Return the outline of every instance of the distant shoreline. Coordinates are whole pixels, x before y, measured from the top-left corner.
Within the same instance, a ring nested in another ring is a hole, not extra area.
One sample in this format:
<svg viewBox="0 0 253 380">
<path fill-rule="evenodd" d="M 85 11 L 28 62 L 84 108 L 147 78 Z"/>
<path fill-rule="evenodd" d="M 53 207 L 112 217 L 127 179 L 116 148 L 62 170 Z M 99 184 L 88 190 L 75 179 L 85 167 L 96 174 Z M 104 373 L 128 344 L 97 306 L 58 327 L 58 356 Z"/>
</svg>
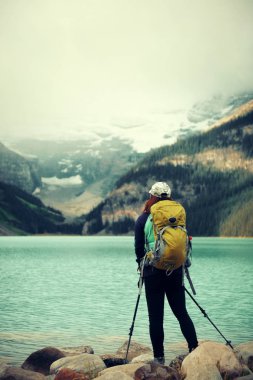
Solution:
<svg viewBox="0 0 253 380">
<path fill-rule="evenodd" d="M 8 235 L 0 235 L 0 239 L 2 237 L 84 237 L 82 238 L 89 237 L 116 237 L 114 238 L 121 237 L 134 237 L 134 234 L 124 234 L 120 235 L 106 234 L 83 235 L 71 234 L 54 234 L 47 233 L 43 234 L 37 234 L 17 235 L 12 234 Z M 253 235 L 251 236 L 193 236 L 194 239 L 208 239 L 218 239 L 216 238 L 225 239 L 253 239 Z"/>
</svg>

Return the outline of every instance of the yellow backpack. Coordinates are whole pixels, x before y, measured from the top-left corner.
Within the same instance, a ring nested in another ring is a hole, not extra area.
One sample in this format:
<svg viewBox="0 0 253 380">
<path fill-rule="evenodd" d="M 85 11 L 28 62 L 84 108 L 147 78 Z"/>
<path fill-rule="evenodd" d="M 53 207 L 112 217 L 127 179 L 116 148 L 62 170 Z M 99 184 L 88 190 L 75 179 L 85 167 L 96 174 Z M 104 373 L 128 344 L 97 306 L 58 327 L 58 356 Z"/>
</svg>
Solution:
<svg viewBox="0 0 253 380">
<path fill-rule="evenodd" d="M 168 200 L 163 200 L 158 202 L 151 207 L 151 212 L 153 223 L 154 233 L 156 241 L 155 248 L 153 254 L 152 263 L 156 268 L 171 271 L 178 268 L 183 265 L 187 257 L 188 246 L 187 248 L 188 238 L 186 228 L 186 215 L 185 210 L 182 205 L 174 201 Z"/>
</svg>

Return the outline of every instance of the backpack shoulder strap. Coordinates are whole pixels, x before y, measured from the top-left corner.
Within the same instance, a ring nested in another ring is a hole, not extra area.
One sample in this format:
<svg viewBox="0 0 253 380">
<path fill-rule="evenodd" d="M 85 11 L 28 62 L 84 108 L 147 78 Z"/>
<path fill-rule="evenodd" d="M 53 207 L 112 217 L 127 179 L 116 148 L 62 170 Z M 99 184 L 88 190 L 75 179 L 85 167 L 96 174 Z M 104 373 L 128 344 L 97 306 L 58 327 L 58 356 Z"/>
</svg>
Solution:
<svg viewBox="0 0 253 380">
<path fill-rule="evenodd" d="M 146 252 L 147 252 L 153 249 L 155 244 L 155 239 L 153 225 L 152 215 L 150 214 L 147 219 L 144 227 L 145 243 L 145 248 Z"/>
</svg>

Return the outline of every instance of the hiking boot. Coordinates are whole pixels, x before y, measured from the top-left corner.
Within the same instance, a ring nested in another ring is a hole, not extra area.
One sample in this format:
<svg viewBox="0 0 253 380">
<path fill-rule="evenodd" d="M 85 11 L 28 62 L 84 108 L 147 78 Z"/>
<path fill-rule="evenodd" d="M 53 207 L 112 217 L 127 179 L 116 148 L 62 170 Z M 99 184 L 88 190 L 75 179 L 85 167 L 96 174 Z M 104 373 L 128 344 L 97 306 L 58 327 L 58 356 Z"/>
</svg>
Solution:
<svg viewBox="0 0 253 380">
<path fill-rule="evenodd" d="M 165 360 L 164 356 L 160 357 L 155 357 L 153 361 L 155 363 L 159 364 L 164 365 L 165 361 Z"/>
</svg>

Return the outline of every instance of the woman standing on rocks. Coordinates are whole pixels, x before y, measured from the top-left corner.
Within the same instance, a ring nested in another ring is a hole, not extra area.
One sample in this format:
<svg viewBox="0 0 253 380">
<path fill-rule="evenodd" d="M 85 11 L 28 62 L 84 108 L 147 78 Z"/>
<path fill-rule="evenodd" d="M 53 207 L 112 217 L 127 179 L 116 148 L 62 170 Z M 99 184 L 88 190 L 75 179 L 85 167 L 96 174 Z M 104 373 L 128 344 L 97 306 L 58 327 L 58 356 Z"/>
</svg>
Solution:
<svg viewBox="0 0 253 380">
<path fill-rule="evenodd" d="M 182 332 L 188 344 L 189 352 L 198 346 L 197 337 L 193 323 L 186 309 L 185 294 L 183 283 L 183 268 L 182 264 L 178 269 L 173 270 L 168 276 L 166 270 L 158 269 L 151 265 L 144 265 L 143 276 L 145 287 L 146 298 L 149 316 L 149 329 L 152 346 L 153 348 L 154 360 L 159 363 L 164 364 L 164 331 L 163 327 L 164 309 L 164 299 L 166 295 L 170 307 L 175 316 L 178 320 Z M 158 182 L 154 184 L 149 192 L 150 196 L 145 205 L 144 210 L 137 220 L 135 226 L 135 246 L 136 260 L 140 268 L 142 259 L 149 250 L 150 245 L 154 247 L 155 241 L 154 233 L 147 227 L 151 206 L 158 202 L 165 200 L 169 200 L 173 202 L 171 198 L 171 190 L 167 183 L 162 182 Z"/>
</svg>

